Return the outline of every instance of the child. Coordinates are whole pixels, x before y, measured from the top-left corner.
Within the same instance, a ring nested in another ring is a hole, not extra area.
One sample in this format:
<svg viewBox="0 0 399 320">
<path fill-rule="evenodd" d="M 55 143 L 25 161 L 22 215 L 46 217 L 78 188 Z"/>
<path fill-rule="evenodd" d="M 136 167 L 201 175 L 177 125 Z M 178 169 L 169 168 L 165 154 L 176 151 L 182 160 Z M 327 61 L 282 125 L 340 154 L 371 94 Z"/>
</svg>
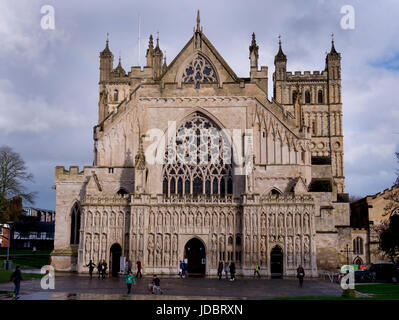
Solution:
<svg viewBox="0 0 399 320">
<path fill-rule="evenodd" d="M 127 294 L 129 295 L 131 292 L 132 283 L 135 284 L 135 280 L 134 275 L 133 275 L 131 270 L 129 270 L 127 275 L 126 277 L 126 281 L 128 292 Z"/>
</svg>

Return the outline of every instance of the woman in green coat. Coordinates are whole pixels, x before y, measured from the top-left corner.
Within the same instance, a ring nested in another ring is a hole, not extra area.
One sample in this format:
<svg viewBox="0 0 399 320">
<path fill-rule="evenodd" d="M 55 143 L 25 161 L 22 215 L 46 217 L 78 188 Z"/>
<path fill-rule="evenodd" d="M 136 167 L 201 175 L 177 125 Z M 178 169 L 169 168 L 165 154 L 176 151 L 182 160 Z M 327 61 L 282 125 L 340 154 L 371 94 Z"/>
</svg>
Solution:
<svg viewBox="0 0 399 320">
<path fill-rule="evenodd" d="M 135 284 L 135 280 L 134 275 L 133 275 L 131 270 L 130 269 L 126 277 L 126 282 L 128 290 L 128 293 L 126 294 L 130 294 L 131 292 L 132 283 Z"/>
</svg>

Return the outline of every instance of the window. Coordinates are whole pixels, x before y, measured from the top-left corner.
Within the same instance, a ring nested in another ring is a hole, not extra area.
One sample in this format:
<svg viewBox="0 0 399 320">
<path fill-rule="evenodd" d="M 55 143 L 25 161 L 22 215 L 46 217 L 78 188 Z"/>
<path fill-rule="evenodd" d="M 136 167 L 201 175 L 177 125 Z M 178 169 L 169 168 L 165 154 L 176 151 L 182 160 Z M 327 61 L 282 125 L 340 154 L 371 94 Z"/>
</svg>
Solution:
<svg viewBox="0 0 399 320">
<path fill-rule="evenodd" d="M 24 248 L 29 248 L 30 246 L 30 241 L 25 241 L 24 244 Z"/>
<path fill-rule="evenodd" d="M 118 90 L 114 90 L 114 101 L 118 101 Z"/>
<path fill-rule="evenodd" d="M 209 61 L 202 55 L 198 54 L 187 66 L 184 70 L 182 76 L 182 81 L 186 83 L 191 83 L 195 84 L 195 88 L 199 88 L 201 83 L 213 83 L 217 82 L 217 75 L 215 70 Z"/>
<path fill-rule="evenodd" d="M 312 121 L 312 135 L 316 135 L 316 121 Z"/>
<path fill-rule="evenodd" d="M 306 91 L 305 94 L 305 102 L 306 104 L 310 104 L 311 102 L 311 98 L 310 91 Z"/>
<path fill-rule="evenodd" d="M 324 91 L 320 90 L 318 92 L 318 103 L 321 103 L 319 104 L 323 103 L 323 92 Z"/>
<path fill-rule="evenodd" d="M 231 145 L 229 141 L 214 123 L 198 111 L 189 116 L 176 132 L 176 144 L 169 143 L 168 148 L 165 154 L 165 163 L 163 167 L 163 194 L 167 196 L 178 193 L 179 195 L 190 194 L 196 196 L 203 194 L 209 195 L 214 194 L 224 197 L 226 193 L 233 194 L 232 175 L 232 165 L 226 161 L 224 155 L 231 155 Z"/>
<path fill-rule="evenodd" d="M 362 255 L 363 253 L 363 239 L 360 237 L 356 237 L 358 238 L 353 239 L 353 253 L 357 255 Z"/>
<path fill-rule="evenodd" d="M 295 91 L 293 91 L 292 94 L 292 104 L 295 104 L 297 96 L 297 92 Z"/>
<path fill-rule="evenodd" d="M 119 195 L 123 197 L 124 197 L 129 194 L 128 193 L 124 188 L 123 188 L 122 188 L 116 193 Z"/>
<path fill-rule="evenodd" d="M 275 195 L 280 195 L 281 194 L 278 190 L 273 188 L 270 192 L 270 194 Z"/>
<path fill-rule="evenodd" d="M 229 245 L 233 245 L 233 238 L 231 235 L 228 239 L 228 243 Z"/>
<path fill-rule="evenodd" d="M 3 235 L 3 228 L 4 227 L 0 226 L 0 235 Z"/>
<path fill-rule="evenodd" d="M 241 245 L 241 237 L 240 236 L 236 236 L 236 246 L 237 246 Z"/>
<path fill-rule="evenodd" d="M 80 206 L 76 203 L 75 203 L 71 211 L 71 223 L 70 240 L 70 244 L 79 244 L 79 240 L 80 224 L 81 215 Z"/>
<path fill-rule="evenodd" d="M 109 172 L 110 173 L 114 173 L 114 168 L 108 168 Z"/>
</svg>

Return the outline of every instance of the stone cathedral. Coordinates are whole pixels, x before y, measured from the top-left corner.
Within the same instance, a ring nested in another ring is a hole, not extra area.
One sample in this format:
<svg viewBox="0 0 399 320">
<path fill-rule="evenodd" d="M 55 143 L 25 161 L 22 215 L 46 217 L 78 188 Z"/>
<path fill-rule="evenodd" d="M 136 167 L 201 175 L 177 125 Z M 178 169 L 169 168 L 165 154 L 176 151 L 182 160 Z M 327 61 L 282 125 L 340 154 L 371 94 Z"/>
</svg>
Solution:
<svg viewBox="0 0 399 320">
<path fill-rule="evenodd" d="M 178 274 L 180 260 L 187 259 L 189 273 L 216 276 L 219 261 L 235 262 L 238 275 L 252 275 L 255 262 L 261 265 L 261 274 L 269 276 L 294 276 L 300 263 L 308 276 L 317 276 L 321 270 L 334 270 L 346 262 L 345 245 L 351 243 L 349 204 L 344 189 L 341 84 L 341 55 L 336 51 L 333 40 L 322 71 L 287 72 L 287 58 L 283 51 L 281 41 L 274 59 L 273 94 L 268 93 L 268 67 L 258 65 L 259 47 L 253 34 L 249 49 L 249 77 L 238 77 L 203 32 L 198 13 L 192 37 L 171 63 L 167 64 L 159 42 L 149 38 L 145 67 L 134 66 L 126 73 L 120 59 L 115 68 L 108 38 L 104 50 L 100 52 L 100 67 L 98 121 L 93 129 L 94 149 L 93 165 L 84 167 L 81 172 L 77 166 L 55 168 L 56 208 L 55 244 L 51 264 L 59 271 L 88 272 L 87 265 L 91 258 L 95 263 L 103 259 L 109 264 L 110 274 L 117 275 L 124 257 L 134 263 L 140 259 L 145 274 Z"/>
</svg>

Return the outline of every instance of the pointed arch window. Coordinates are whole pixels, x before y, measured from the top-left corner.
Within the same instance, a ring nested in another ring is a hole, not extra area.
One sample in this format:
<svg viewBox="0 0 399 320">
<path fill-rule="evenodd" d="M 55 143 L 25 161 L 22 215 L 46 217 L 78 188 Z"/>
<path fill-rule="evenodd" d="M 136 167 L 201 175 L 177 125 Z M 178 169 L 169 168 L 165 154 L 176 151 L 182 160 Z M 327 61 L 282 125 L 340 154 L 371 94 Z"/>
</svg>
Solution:
<svg viewBox="0 0 399 320">
<path fill-rule="evenodd" d="M 119 93 L 118 90 L 114 90 L 114 97 L 113 95 L 114 101 L 118 101 L 119 97 Z"/>
<path fill-rule="evenodd" d="M 71 221 L 70 240 L 70 244 L 75 244 L 73 245 L 79 244 L 79 235 L 80 229 L 81 213 L 80 206 L 76 203 L 75 203 L 71 211 Z"/>
<path fill-rule="evenodd" d="M 168 148 L 165 154 L 165 163 L 163 166 L 163 194 L 167 196 L 176 193 L 176 180 L 179 195 L 190 194 L 196 196 L 203 194 L 209 195 L 214 194 L 222 196 L 233 193 L 232 174 L 232 167 L 231 162 L 232 148 L 228 138 L 219 129 L 215 123 L 201 113 L 197 112 L 189 116 L 176 132 L 176 145 L 171 142 L 168 144 Z"/>
<path fill-rule="evenodd" d="M 324 91 L 320 90 L 318 92 L 318 103 L 322 104 L 323 102 L 323 92 Z"/>
<path fill-rule="evenodd" d="M 207 58 L 200 54 L 199 54 L 184 68 L 182 76 L 182 82 L 187 83 L 191 83 L 195 84 L 195 88 L 199 88 L 201 83 L 218 83 L 216 70 L 214 68 Z"/>
<path fill-rule="evenodd" d="M 354 254 L 358 255 L 362 255 L 364 250 L 363 249 L 363 239 L 360 237 L 356 237 L 358 238 L 353 239 L 353 250 Z"/>
<path fill-rule="evenodd" d="M 306 91 L 305 94 L 305 102 L 306 104 L 310 104 L 311 102 L 311 98 L 310 91 Z"/>
</svg>

